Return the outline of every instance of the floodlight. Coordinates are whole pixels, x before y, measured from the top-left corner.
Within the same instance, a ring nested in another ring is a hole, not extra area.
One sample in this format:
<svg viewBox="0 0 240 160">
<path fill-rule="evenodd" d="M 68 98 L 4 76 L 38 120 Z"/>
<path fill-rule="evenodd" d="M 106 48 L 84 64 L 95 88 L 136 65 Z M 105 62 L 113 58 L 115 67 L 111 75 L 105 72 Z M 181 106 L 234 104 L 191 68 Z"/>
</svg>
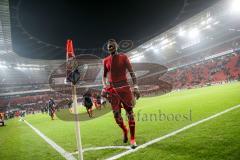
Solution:
<svg viewBox="0 0 240 160">
<path fill-rule="evenodd" d="M 213 19 L 214 18 L 210 17 L 207 19 L 207 24 L 209 24 Z"/>
<path fill-rule="evenodd" d="M 206 21 L 202 21 L 201 24 L 201 25 L 205 25 L 206 23 Z"/>
<path fill-rule="evenodd" d="M 231 1 L 230 12 L 233 13 L 240 13 L 240 0 L 233 0 Z"/>
<path fill-rule="evenodd" d="M 213 28 L 212 27 L 211 25 L 207 25 L 206 28 L 207 29 Z"/>
<path fill-rule="evenodd" d="M 178 34 L 178 35 L 182 37 L 185 36 L 186 32 L 185 30 L 181 29 L 179 29 Z"/>
<path fill-rule="evenodd" d="M 164 39 L 161 43 L 163 45 L 169 43 L 169 40 L 168 39 Z"/>
<path fill-rule="evenodd" d="M 200 32 L 198 28 L 194 28 L 190 30 L 188 34 L 188 37 L 191 38 L 195 38 L 199 36 Z"/>
<path fill-rule="evenodd" d="M 5 65 L 0 64 L 0 69 L 4 69 L 9 68 Z"/>
<path fill-rule="evenodd" d="M 156 53 L 159 51 L 158 47 L 157 49 L 156 47 L 153 51 Z"/>
<path fill-rule="evenodd" d="M 140 54 L 142 55 L 137 55 L 133 57 L 130 58 L 131 61 L 138 62 L 143 58 L 144 58 L 144 55 Z"/>
<path fill-rule="evenodd" d="M 216 25 L 220 23 L 221 22 L 218 21 L 214 22 L 214 25 Z"/>
</svg>

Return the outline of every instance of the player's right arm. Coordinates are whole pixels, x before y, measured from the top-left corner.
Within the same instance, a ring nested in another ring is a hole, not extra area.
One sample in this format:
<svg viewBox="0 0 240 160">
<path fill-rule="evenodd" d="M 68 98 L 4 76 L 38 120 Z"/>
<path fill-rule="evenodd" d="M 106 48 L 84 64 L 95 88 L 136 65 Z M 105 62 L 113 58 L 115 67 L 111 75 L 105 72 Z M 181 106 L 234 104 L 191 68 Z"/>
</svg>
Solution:
<svg viewBox="0 0 240 160">
<path fill-rule="evenodd" d="M 103 71 L 104 69 L 102 79 L 103 88 L 106 88 L 107 86 L 107 73 L 108 73 L 106 65 L 106 61 L 104 59 L 103 62 Z"/>
<path fill-rule="evenodd" d="M 134 94 L 137 99 L 141 98 L 140 97 L 140 94 L 137 83 L 137 79 L 132 67 L 132 66 L 127 56 L 125 56 L 126 59 L 125 60 L 127 69 L 129 72 L 133 82 L 134 88 Z"/>
</svg>

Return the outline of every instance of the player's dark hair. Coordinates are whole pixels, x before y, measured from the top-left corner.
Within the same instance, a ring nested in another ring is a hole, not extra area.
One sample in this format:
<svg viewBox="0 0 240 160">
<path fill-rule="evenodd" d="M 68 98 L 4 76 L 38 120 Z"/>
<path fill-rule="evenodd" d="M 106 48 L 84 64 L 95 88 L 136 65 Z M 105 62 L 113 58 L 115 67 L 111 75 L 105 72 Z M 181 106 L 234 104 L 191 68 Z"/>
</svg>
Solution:
<svg viewBox="0 0 240 160">
<path fill-rule="evenodd" d="M 107 43 L 109 43 L 113 42 L 117 43 L 115 39 L 109 39 Z"/>
</svg>

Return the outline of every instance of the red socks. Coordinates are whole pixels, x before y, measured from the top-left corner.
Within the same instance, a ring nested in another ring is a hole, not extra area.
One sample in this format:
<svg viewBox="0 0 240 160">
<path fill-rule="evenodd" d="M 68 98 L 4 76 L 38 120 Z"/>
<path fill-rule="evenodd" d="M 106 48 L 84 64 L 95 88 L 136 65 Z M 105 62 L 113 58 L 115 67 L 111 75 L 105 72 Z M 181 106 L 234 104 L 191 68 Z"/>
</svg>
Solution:
<svg viewBox="0 0 240 160">
<path fill-rule="evenodd" d="M 119 118 L 115 118 L 115 120 L 116 122 L 123 131 L 124 132 L 128 131 L 127 130 L 126 126 L 124 124 L 123 120 L 121 116 L 117 117 Z"/>
<path fill-rule="evenodd" d="M 133 113 L 131 110 L 129 113 L 128 111 L 128 121 L 130 132 L 130 138 L 131 140 L 135 140 L 135 122 L 134 118 Z M 119 115 L 115 117 L 115 120 L 116 122 L 122 130 L 124 134 L 124 136 L 127 136 L 128 132 L 128 130 L 123 121 L 123 120 L 122 116 Z"/>
<path fill-rule="evenodd" d="M 135 139 L 135 123 L 134 119 L 129 119 L 128 124 L 129 122 L 130 134 L 130 138 L 131 140 Z"/>
</svg>

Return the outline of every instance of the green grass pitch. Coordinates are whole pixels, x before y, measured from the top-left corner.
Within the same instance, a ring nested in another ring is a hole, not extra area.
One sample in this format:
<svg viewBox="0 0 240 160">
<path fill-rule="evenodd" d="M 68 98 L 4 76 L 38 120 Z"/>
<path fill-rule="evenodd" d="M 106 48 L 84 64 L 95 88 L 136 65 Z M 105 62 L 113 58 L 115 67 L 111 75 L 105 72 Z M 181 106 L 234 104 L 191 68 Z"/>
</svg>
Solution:
<svg viewBox="0 0 240 160">
<path fill-rule="evenodd" d="M 174 92 L 161 96 L 149 98 L 141 98 L 138 102 L 134 110 L 136 118 L 136 140 L 139 145 L 161 136 L 168 134 L 187 125 L 215 114 L 233 106 L 240 104 L 240 83 L 228 84 Z M 152 145 L 133 153 L 120 158 L 124 160 L 137 160 L 141 159 L 154 160 L 198 160 L 202 159 L 221 160 L 240 160 L 240 109 L 236 109 L 209 121 L 189 129 L 174 136 Z M 59 160 L 64 158 L 49 145 L 30 128 L 23 122 L 14 119 L 7 121 L 6 127 L 0 127 L 0 160 L 10 160 L 14 159 L 23 160 L 28 160 L 32 159 L 37 160 Z M 81 122 L 81 127 L 83 148 L 103 146 L 123 146 L 121 131 L 115 123 L 111 112 L 103 116 L 92 120 Z M 74 122 L 68 122 L 58 119 L 51 121 L 48 115 L 37 114 L 27 116 L 26 120 L 67 151 L 71 153 L 76 151 L 75 133 Z M 104 159 L 125 151 L 124 149 L 105 149 L 107 150 L 90 151 L 84 152 L 84 160 Z"/>
</svg>

